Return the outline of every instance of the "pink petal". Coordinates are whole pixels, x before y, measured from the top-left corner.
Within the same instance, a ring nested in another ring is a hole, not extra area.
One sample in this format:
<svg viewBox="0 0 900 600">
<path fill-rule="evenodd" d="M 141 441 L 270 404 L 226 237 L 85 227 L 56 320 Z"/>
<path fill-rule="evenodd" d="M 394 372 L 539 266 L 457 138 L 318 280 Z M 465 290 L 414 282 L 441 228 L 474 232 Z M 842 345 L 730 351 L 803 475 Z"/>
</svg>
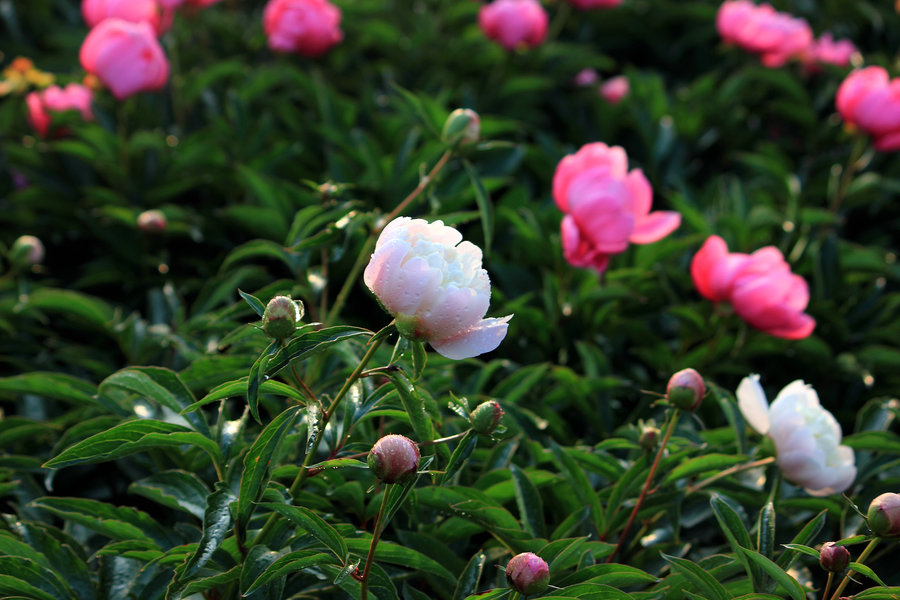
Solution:
<svg viewBox="0 0 900 600">
<path fill-rule="evenodd" d="M 439 353 L 447 358 L 457 360 L 473 357 L 494 350 L 506 336 L 509 321 L 513 315 L 509 315 L 504 317 L 483 319 L 469 330 L 462 334 L 452 338 L 430 342 L 431 346 Z"/>
<path fill-rule="evenodd" d="M 680 226 L 681 221 L 681 217 L 680 213 L 673 211 L 656 211 L 643 218 L 638 220 L 636 224 L 633 232 L 629 238 L 630 242 L 638 244 L 645 244 L 655 242 L 667 236 Z"/>
</svg>

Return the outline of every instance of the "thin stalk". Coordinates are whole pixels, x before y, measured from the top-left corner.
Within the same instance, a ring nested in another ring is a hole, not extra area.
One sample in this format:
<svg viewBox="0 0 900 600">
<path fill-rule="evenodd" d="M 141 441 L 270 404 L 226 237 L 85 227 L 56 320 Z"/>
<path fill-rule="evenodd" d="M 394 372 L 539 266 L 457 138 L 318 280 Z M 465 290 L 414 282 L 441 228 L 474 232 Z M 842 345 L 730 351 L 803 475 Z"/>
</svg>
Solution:
<svg viewBox="0 0 900 600">
<path fill-rule="evenodd" d="M 852 575 L 856 572 L 849 570 L 845 575 L 840 584 L 831 597 L 831 600 L 838 600 L 841 596 L 841 594 L 848 584 Z M 875 548 L 880 540 L 878 537 L 872 539 L 860 555 L 856 562 L 862 564 Z"/>
<path fill-rule="evenodd" d="M 421 178 L 418 186 L 385 217 L 382 222 L 382 226 L 376 228 L 375 233 L 380 233 L 382 227 L 401 214 L 404 209 L 424 191 L 450 159 L 453 153 L 453 150 L 447 150 L 438 161 L 428 174 Z"/>
<path fill-rule="evenodd" d="M 747 470 L 767 465 L 772 463 L 777 459 L 774 457 L 770 457 L 759 460 L 734 466 L 703 480 L 692 486 L 686 487 L 686 493 L 690 494 L 695 492 L 715 481 L 733 474 Z"/>
<path fill-rule="evenodd" d="M 670 414 L 665 433 L 656 456 L 652 464 L 646 480 L 639 496 L 626 524 L 619 537 L 617 544 L 607 559 L 606 563 L 611 563 L 615 556 L 624 544 L 631 527 L 650 489 L 655 474 L 665 450 L 667 444 L 673 432 L 681 411 L 675 408 Z"/>
<path fill-rule="evenodd" d="M 832 214 L 836 214 L 840 208 L 846 194 L 846 192 L 859 165 L 859 162 L 867 145 L 866 139 L 862 136 L 858 136 L 846 165 L 843 169 L 835 196 L 832 200 L 829 209 Z"/>
<path fill-rule="evenodd" d="M 833 581 L 834 572 L 829 572 L 824 590 L 823 597 L 822 595 L 823 600 L 828 597 L 829 592 Z"/>
<path fill-rule="evenodd" d="M 470 429 L 450 436 L 430 441 L 423 442 L 416 444 L 420 447 L 434 445 L 448 442 L 460 439 L 469 433 Z"/>
<path fill-rule="evenodd" d="M 366 560 L 361 582 L 361 600 L 367 600 L 368 594 L 368 583 L 371 566 L 374 561 L 374 556 L 376 548 L 380 538 L 382 528 L 384 525 L 383 521 L 386 510 L 389 493 L 392 485 L 390 485 L 385 488 L 382 499 L 381 505 L 377 515 L 372 538 Z"/>
<path fill-rule="evenodd" d="M 306 394 L 309 398 L 311 400 L 317 404 L 321 405 L 317 397 L 305 383 L 299 375 L 292 362 L 290 364 L 290 368 L 296 388 Z M 282 340 L 282 348 L 287 347 L 288 343 L 287 337 Z"/>
</svg>

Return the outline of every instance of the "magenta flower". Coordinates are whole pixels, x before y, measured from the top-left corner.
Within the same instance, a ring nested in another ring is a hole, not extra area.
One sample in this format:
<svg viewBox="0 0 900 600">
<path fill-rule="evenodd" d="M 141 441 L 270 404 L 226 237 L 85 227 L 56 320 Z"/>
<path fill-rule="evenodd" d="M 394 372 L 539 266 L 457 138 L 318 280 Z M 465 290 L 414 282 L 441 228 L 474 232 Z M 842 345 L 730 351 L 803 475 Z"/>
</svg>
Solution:
<svg viewBox="0 0 900 600">
<path fill-rule="evenodd" d="M 792 273 L 780 250 L 772 246 L 765 247 L 751 254 L 729 253 L 725 242 L 720 236 L 710 236 L 694 257 L 691 264 L 691 274 L 695 285 L 700 294 L 713 302 L 730 302 L 738 315 L 753 327 L 774 336 L 789 339 L 800 339 L 808 337 L 816 326 L 815 320 L 804 312 L 809 302 L 809 290 L 806 281 L 801 277 Z"/>
<path fill-rule="evenodd" d="M 875 148 L 882 151 L 900 150 L 900 78 L 890 79 L 885 69 L 879 66 L 873 66 L 851 72 L 838 88 L 836 96 L 836 108 L 846 122 L 872 135 Z"/>
<path fill-rule="evenodd" d="M 749 0 L 727 0 L 720 6 L 716 20 L 717 29 L 725 42 L 735 44 L 748 51 L 760 55 L 761 62 L 768 67 L 780 67 L 793 58 L 802 57 L 808 50 L 813 41 L 812 29 L 805 20 L 777 11 L 769 4 L 756 5 Z"/>
<path fill-rule="evenodd" d="M 81 9 L 83 17 L 89 28 L 93 28 L 108 18 L 116 18 L 135 23 L 148 22 L 158 34 L 163 33 L 167 27 L 161 19 L 161 4 L 154 0 L 82 0 Z"/>
<path fill-rule="evenodd" d="M 548 27 L 548 16 L 538 0 L 496 0 L 481 7 L 478 16 L 479 24 L 485 35 L 498 43 L 506 49 L 511 51 L 521 47 L 536 47 L 543 43 Z"/>
<path fill-rule="evenodd" d="M 268 39 L 268 45 L 274 51 L 299 54 L 309 57 L 315 57 L 323 54 L 343 39 L 343 33 L 340 28 L 341 10 L 326 0 L 270 0 L 263 12 L 263 26 Z"/>
<path fill-rule="evenodd" d="M 623 75 L 613 77 L 602 83 L 599 87 L 599 93 L 601 97 L 609 103 L 615 105 L 622 101 L 630 93 L 630 85 L 628 79 Z"/>
<path fill-rule="evenodd" d="M 147 22 L 133 23 L 112 17 L 103 21 L 91 30 L 81 46 L 80 60 L 84 69 L 95 76 L 107 86 L 119 101 L 140 92 L 159 90 L 165 86 L 169 77 L 169 64 L 152 28 Z"/>
<path fill-rule="evenodd" d="M 584 146 L 576 153 L 563 158 L 557 166 L 553 181 L 553 197 L 559 209 L 565 213 L 561 226 L 562 242 L 565 259 L 574 266 L 593 269 L 600 273 L 606 269 L 611 255 L 624 252 L 630 243 L 645 244 L 660 240 L 680 226 L 681 214 L 671 211 L 650 212 L 652 201 L 652 188 L 640 168 L 628 171 L 626 153 L 620 146 L 609 147 L 603 143 L 592 143 Z"/>
<path fill-rule="evenodd" d="M 42 137 L 48 134 L 51 121 L 51 113 L 72 110 L 76 110 L 80 112 L 84 120 L 88 121 L 93 119 L 91 104 L 93 99 L 93 94 L 91 90 L 79 84 L 71 83 L 64 88 L 54 85 L 39 91 L 29 93 L 26 97 L 26 103 L 28 111 L 28 120 L 32 126 Z"/>
</svg>

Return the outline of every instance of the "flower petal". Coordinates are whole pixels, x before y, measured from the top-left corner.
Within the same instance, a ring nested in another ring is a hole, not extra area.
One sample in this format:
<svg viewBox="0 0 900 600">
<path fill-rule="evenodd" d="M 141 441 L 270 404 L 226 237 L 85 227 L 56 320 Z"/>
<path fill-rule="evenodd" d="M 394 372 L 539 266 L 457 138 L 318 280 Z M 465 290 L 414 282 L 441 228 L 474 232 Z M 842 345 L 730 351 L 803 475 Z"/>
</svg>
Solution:
<svg viewBox="0 0 900 600">
<path fill-rule="evenodd" d="M 509 321 L 513 315 L 509 315 L 504 317 L 483 319 L 473 327 L 463 334 L 452 338 L 443 340 L 431 341 L 431 346 L 439 353 L 449 359 L 457 360 L 473 357 L 494 350 L 506 336 Z"/>
<path fill-rule="evenodd" d="M 759 382 L 759 375 L 752 374 L 748 377 L 745 377 L 738 386 L 736 393 L 738 404 L 742 414 L 752 428 L 763 435 L 767 434 L 770 428 L 769 407 L 765 394 Z"/>
<path fill-rule="evenodd" d="M 630 243 L 643 244 L 655 242 L 660 240 L 668 235 L 678 228 L 681 222 L 681 217 L 680 213 L 673 211 L 655 211 L 638 220 L 635 224 L 634 230 L 629 238 Z"/>
</svg>

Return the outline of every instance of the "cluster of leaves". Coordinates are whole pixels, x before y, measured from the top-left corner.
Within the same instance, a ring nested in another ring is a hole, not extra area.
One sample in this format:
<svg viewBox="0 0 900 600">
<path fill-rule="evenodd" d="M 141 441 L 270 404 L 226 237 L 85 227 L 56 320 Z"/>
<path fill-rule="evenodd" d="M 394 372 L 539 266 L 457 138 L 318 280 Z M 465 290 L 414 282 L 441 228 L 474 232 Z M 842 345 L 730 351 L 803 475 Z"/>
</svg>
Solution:
<svg viewBox="0 0 900 600">
<path fill-rule="evenodd" d="M 174 70 L 167 91 L 118 102 L 98 94 L 94 122 L 58 115 L 68 135 L 41 139 L 28 129 L 21 95 L 0 99 L 0 251 L 21 234 L 38 235 L 47 248 L 44 264 L 26 271 L 3 261 L 0 293 L 0 596 L 43 599 L 268 598 L 360 598 L 361 577 L 380 506 L 391 516 L 368 575 L 371 594 L 381 600 L 509 596 L 501 568 L 513 552 L 536 551 L 551 567 L 550 598 L 802 598 L 826 582 L 810 548 L 829 539 L 858 543 L 866 525 L 848 500 L 812 497 L 780 480 L 759 439 L 750 435 L 729 390 L 752 370 L 774 387 L 800 377 L 814 385 L 857 451 L 858 479 L 848 494 L 861 507 L 880 492 L 898 490 L 900 437 L 891 432 L 900 384 L 900 269 L 891 232 L 898 228 L 896 157 L 876 154 L 841 128 L 833 107 L 834 92 L 846 70 L 767 69 L 717 39 L 714 0 L 628 0 L 617 9 L 575 13 L 563 2 L 551 3 L 552 37 L 540 48 L 510 55 L 484 38 L 477 27 L 478 2 L 357 0 L 341 3 L 345 41 L 316 61 L 270 54 L 260 24 L 262 1 L 225 2 L 180 18 L 163 40 Z M 423 191 L 405 214 L 443 220 L 483 247 L 493 285 L 492 314 L 515 314 L 505 344 L 480 360 L 448 361 L 396 336 L 359 277 L 380 220 L 416 188 Z M 557 160 L 592 140 L 621 145 L 654 185 L 654 207 L 679 210 L 685 222 L 674 236 L 616 257 L 604 277 L 569 267 L 562 258 L 550 183 Z M 693 291 L 688 269 L 692 252 L 713 232 L 741 252 L 774 243 L 810 283 L 816 333 L 806 341 L 786 342 L 746 328 L 734 315 L 721 314 Z M 75 0 L 0 3 L 4 63 L 21 54 L 64 81 L 80 78 L 72 61 L 85 32 Z M 892 6 L 836 0 L 781 7 L 858 44 L 868 64 L 891 64 L 900 24 Z M 404 433 L 422 444 L 423 474 L 408 483 L 380 487 L 359 457 L 384 433 Z M 694 416 L 681 416 L 643 390 L 662 390 L 669 374 L 685 366 L 699 369 L 711 385 L 707 401 Z M 278 293 L 303 300 L 310 320 L 284 345 L 270 342 L 254 323 L 265 301 Z M 894 597 L 897 584 L 886 546 L 859 566 L 858 598 Z M 483 142 L 466 150 L 449 148 L 439 135 L 448 112 L 461 105 L 481 114 Z M 575 73 L 587 67 L 630 78 L 631 95 L 615 107 L 571 83 Z M 491 438 L 469 432 L 468 411 L 487 398 L 501 401 L 506 431 Z M 162 234 L 140 232 L 135 216 L 150 207 L 164 210 L 169 224 Z M 639 441 L 652 420 L 674 427 L 664 453 Z M 653 468 L 657 474 L 629 532 L 626 527 Z M 433 181 L 422 178 L 449 149 L 451 158 Z"/>
</svg>

